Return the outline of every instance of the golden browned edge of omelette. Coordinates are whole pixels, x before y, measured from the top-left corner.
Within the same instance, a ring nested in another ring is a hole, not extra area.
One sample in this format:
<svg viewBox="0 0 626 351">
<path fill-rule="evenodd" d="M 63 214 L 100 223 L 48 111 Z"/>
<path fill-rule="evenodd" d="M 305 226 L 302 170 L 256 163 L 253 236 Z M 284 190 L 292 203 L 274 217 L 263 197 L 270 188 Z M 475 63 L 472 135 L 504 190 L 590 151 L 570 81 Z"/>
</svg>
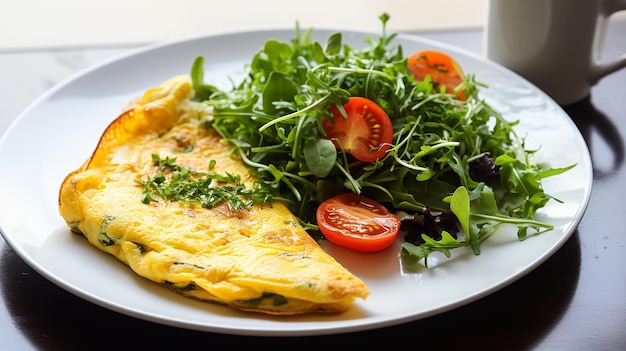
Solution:
<svg viewBox="0 0 626 351">
<path fill-rule="evenodd" d="M 316 312 L 339 312 L 348 310 L 356 298 L 364 299 L 370 294 L 367 286 L 323 250 L 306 232 L 292 213 L 280 202 L 253 206 L 248 209 L 234 210 L 226 204 L 206 208 L 188 203 L 159 200 L 144 204 L 141 200 L 142 187 L 135 181 L 155 175 L 156 168 L 151 156 L 174 157 L 179 165 L 207 172 L 210 159 L 215 161 L 214 173 L 238 175 L 247 187 L 251 187 L 255 179 L 253 174 L 233 152 L 232 148 L 213 130 L 201 125 L 201 118 L 211 118 L 206 105 L 191 100 L 193 92 L 188 75 L 173 77 L 157 88 L 149 90 L 108 126 L 91 157 L 64 179 L 59 192 L 59 210 L 72 232 L 83 234 L 93 246 L 116 257 L 141 276 L 171 288 L 188 297 L 224 304 L 236 309 L 274 314 L 298 314 Z M 181 144 L 192 152 L 180 153 Z"/>
</svg>

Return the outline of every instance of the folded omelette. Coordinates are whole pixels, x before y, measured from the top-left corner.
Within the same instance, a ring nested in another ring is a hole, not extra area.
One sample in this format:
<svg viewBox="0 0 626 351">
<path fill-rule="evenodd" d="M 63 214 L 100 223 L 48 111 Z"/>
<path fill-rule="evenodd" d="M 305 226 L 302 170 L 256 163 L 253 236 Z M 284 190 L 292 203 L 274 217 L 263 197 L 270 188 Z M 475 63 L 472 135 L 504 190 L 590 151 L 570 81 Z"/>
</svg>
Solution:
<svg viewBox="0 0 626 351">
<path fill-rule="evenodd" d="M 202 125 L 202 121 L 211 116 L 205 105 L 191 100 L 193 93 L 189 77 L 182 75 L 169 80 L 159 87 L 149 90 L 137 100 L 105 130 L 93 154 L 82 166 L 68 175 L 61 184 L 59 195 L 59 211 L 73 233 L 83 234 L 92 245 L 114 256 L 140 275 L 189 297 L 223 304 L 236 309 L 274 314 L 296 314 L 316 312 L 339 312 L 347 310 L 357 298 L 365 299 L 369 294 L 367 286 L 323 250 L 299 223 L 297 218 L 281 202 L 273 201 L 252 203 L 247 199 L 255 185 L 255 175 L 233 153 L 233 149 L 212 129 Z M 160 185 L 175 171 L 193 179 L 207 179 L 200 176 L 210 174 L 216 175 L 203 185 L 210 190 L 225 190 L 226 200 L 215 199 L 209 207 L 198 201 L 170 201 L 175 194 L 161 190 L 147 191 L 149 184 Z M 241 195 L 240 202 L 227 201 Z"/>
</svg>

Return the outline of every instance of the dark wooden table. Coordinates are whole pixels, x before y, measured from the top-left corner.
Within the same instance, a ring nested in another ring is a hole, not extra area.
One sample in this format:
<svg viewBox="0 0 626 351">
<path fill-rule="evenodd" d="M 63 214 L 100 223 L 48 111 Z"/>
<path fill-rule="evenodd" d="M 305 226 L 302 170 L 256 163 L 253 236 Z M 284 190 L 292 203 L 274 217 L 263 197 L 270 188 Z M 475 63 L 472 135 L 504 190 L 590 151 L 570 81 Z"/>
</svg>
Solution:
<svg viewBox="0 0 626 351">
<path fill-rule="evenodd" d="M 4 241 L 0 238 L 0 350 L 30 350 L 167 349 L 171 350 L 194 349 L 314 349 L 321 350 L 342 345 L 351 349 L 370 349 L 375 342 L 397 345 L 391 349 L 432 350 L 464 349 L 470 350 L 626 350 L 626 170 L 623 166 L 626 129 L 626 69 L 605 78 L 595 86 L 590 97 L 564 109 L 578 125 L 591 150 L 594 167 L 593 191 L 588 209 L 576 232 L 560 250 L 539 268 L 511 285 L 491 295 L 463 307 L 429 318 L 388 328 L 347 334 L 307 337 L 256 337 L 224 335 L 180 329 L 135 319 L 91 304 L 69 293 L 43 278 L 20 259 Z M 47 52 L 0 53 L 0 65 L 14 64 L 20 84 L 13 91 L 23 99 L 34 99 L 39 92 L 74 71 L 127 48 L 89 48 L 91 49 Z M 478 30 L 416 34 L 455 45 L 478 53 L 482 52 L 482 32 Z M 616 57 L 626 51 L 626 20 L 610 23 L 604 57 Z M 17 98 L 2 96 L 2 112 L 7 113 Z M 37 69 L 34 65 L 57 67 L 59 72 Z"/>
</svg>

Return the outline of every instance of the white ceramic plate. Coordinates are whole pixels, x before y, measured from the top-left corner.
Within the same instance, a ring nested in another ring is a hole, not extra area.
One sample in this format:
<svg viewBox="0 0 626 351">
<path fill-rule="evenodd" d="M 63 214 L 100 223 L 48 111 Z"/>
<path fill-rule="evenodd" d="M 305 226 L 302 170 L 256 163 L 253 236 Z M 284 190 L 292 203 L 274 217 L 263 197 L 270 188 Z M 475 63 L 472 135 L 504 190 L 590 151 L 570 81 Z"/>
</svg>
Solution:
<svg viewBox="0 0 626 351">
<path fill-rule="evenodd" d="M 561 108 L 539 90 L 515 74 L 480 57 L 439 43 L 401 34 L 394 42 L 403 46 L 405 53 L 428 48 L 446 51 L 456 57 L 466 72 L 473 72 L 479 80 L 491 86 L 482 92 L 485 98 L 511 120 L 521 120 L 518 130 L 527 134 L 528 147 L 541 147 L 537 157 L 555 168 L 578 164 L 573 170 L 544 182 L 545 191 L 565 202 L 551 202 L 538 213 L 538 219 L 554 224 L 555 230 L 518 242 L 513 231 L 504 231 L 485 244 L 479 257 L 464 251 L 448 262 L 431 260 L 432 268 L 413 274 L 403 273 L 398 259 L 399 245 L 383 252 L 363 255 L 328 246 L 324 247 L 352 272 L 363 278 L 371 290 L 371 296 L 345 314 L 276 317 L 237 312 L 221 306 L 190 300 L 137 276 L 122 263 L 90 246 L 82 237 L 71 234 L 57 211 L 58 189 L 65 175 L 79 166 L 90 154 L 103 130 L 130 100 L 175 75 L 188 73 L 195 56 L 204 55 L 206 64 L 205 79 L 208 83 L 224 86 L 229 83 L 229 76 L 236 76 L 267 39 L 290 40 L 294 30 L 238 32 L 160 44 L 129 53 L 86 70 L 50 90 L 23 112 L 0 141 L 0 227 L 6 240 L 19 256 L 46 278 L 80 297 L 120 313 L 163 324 L 204 331 L 250 335 L 307 335 L 340 333 L 388 326 L 431 316 L 471 302 L 504 287 L 533 270 L 559 249 L 575 230 L 586 208 L 590 196 L 592 176 L 590 156 L 582 136 Z M 344 41 L 358 47 L 364 46 L 364 39 L 377 34 L 344 31 Z M 334 31 L 314 30 L 314 38 L 323 42 Z"/>
</svg>

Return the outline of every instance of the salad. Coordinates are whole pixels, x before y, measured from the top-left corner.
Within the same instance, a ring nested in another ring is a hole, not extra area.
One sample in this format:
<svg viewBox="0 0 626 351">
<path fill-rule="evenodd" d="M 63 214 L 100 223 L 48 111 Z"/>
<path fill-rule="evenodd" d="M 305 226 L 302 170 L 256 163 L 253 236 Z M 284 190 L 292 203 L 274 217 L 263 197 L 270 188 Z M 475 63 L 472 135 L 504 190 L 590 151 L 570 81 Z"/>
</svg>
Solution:
<svg viewBox="0 0 626 351">
<path fill-rule="evenodd" d="M 271 200 L 285 202 L 312 236 L 358 251 L 371 252 L 384 250 L 402 235 L 401 257 L 404 267 L 409 270 L 428 265 L 428 256 L 437 251 L 450 258 L 451 250 L 467 248 L 479 256 L 482 243 L 504 225 L 516 226 L 519 240 L 553 229 L 551 225 L 534 219 L 534 214 L 550 200 L 559 201 L 543 191 L 542 179 L 560 174 L 575 166 L 552 168 L 533 161 L 534 150 L 526 149 L 523 137 L 516 134 L 517 121 L 508 121 L 481 98 L 479 93 L 484 84 L 471 74 L 465 74 L 454 58 L 443 52 L 427 51 L 405 54 L 401 46 L 392 44 L 396 34 L 386 33 L 387 14 L 382 14 L 382 35 L 367 40 L 365 48 L 355 48 L 343 43 L 341 33 L 331 34 L 323 44 L 311 39 L 312 29 L 301 31 L 298 25 L 290 43 L 269 39 L 245 67 L 246 77 L 226 91 L 204 83 L 203 57 L 197 57 L 190 70 L 196 99 L 210 106 L 213 116 L 204 122 L 234 146 L 236 154 L 260 176 L 256 185 L 271 192 Z"/>
</svg>

